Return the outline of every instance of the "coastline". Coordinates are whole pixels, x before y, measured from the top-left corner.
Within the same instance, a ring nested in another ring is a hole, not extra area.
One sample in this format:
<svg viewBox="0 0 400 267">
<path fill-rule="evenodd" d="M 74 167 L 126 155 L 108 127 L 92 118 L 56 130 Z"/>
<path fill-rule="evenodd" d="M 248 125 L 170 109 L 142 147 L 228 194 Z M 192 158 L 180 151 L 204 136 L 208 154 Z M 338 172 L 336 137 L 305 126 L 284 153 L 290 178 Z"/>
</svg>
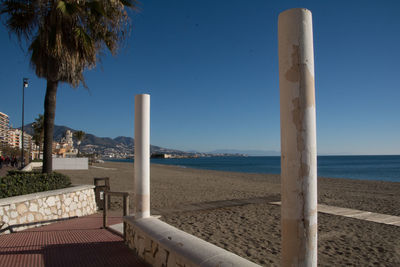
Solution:
<svg viewBox="0 0 400 267">
<path fill-rule="evenodd" d="M 151 201 L 152 215 L 158 212 L 163 215 L 161 219 L 176 227 L 235 253 L 259 264 L 267 266 L 280 266 L 280 207 L 268 204 L 267 200 L 280 201 L 280 175 L 243 173 L 183 168 L 169 165 L 151 164 Z M 363 266 L 375 263 L 388 266 L 400 265 L 400 227 L 386 225 L 319 213 L 319 266 L 327 266 L 349 264 Z M 322 204 L 400 216 L 400 182 L 368 181 L 348 179 L 322 178 L 318 179 L 318 202 Z M 61 171 L 70 176 L 73 184 L 92 184 L 94 177 L 110 177 L 111 190 L 133 193 L 133 163 L 106 162 L 102 164 L 95 164 L 107 169 L 90 168 L 86 171 Z M 265 197 L 265 202 L 245 205 L 192 211 L 186 208 L 192 204 L 238 199 L 242 200 Z M 112 207 L 119 208 L 121 203 L 117 200 L 112 200 Z"/>
<path fill-rule="evenodd" d="M 318 176 L 322 177 L 351 179 L 400 182 L 400 155 L 371 155 L 355 156 L 318 156 L 317 162 L 318 166 Z M 171 158 L 163 159 L 155 158 L 151 159 L 151 163 L 167 165 L 180 166 L 188 168 L 215 170 L 233 172 L 239 172 L 257 174 L 280 174 L 281 171 L 280 156 L 250 156 L 246 157 L 213 157 L 189 158 Z M 110 162 L 133 162 L 133 159 L 110 159 Z"/>
</svg>

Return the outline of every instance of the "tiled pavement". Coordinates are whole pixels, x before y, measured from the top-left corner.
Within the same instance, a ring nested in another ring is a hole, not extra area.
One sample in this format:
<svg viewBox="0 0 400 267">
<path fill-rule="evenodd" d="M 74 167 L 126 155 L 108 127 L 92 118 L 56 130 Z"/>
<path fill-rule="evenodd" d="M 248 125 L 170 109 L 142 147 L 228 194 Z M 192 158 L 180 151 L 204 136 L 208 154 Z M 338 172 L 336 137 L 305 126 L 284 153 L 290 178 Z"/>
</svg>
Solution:
<svg viewBox="0 0 400 267">
<path fill-rule="evenodd" d="M 136 266 L 140 267 L 146 265 L 134 256 L 133 252 L 124 245 L 122 237 L 102 228 L 102 217 L 101 213 L 64 221 L 41 227 L 28 229 L 24 231 L 0 236 L 0 266 L 3 267 L 19 266 L 23 267 L 54 266 L 61 266 L 76 267 L 83 266 L 87 267 L 96 266 Z M 108 220 L 109 224 L 121 223 L 121 216 L 113 216 L 111 215 Z"/>
<path fill-rule="evenodd" d="M 396 216 L 376 213 L 365 211 L 345 208 L 325 205 L 323 204 L 318 204 L 318 212 L 334 215 L 352 218 L 373 222 L 378 223 L 397 226 L 400 226 L 400 216 Z M 281 202 L 272 202 L 269 204 L 277 205 L 281 205 Z"/>
</svg>

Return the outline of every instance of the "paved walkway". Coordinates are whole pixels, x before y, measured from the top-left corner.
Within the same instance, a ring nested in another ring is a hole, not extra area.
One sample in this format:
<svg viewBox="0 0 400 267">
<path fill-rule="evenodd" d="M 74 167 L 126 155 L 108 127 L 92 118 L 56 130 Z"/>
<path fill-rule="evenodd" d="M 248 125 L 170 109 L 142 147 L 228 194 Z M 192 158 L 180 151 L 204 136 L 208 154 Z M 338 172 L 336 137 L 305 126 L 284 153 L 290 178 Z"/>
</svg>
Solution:
<svg viewBox="0 0 400 267">
<path fill-rule="evenodd" d="M 134 256 L 133 252 L 124 245 L 122 237 L 102 228 L 101 230 L 102 220 L 101 213 L 97 214 L 64 221 L 41 227 L 28 229 L 20 232 L 0 236 L 0 267 L 36 267 L 43 266 L 47 267 L 56 266 L 76 267 L 83 266 L 87 267 L 96 266 L 147 266 Z M 109 224 L 116 224 L 121 222 L 121 216 L 108 218 Z"/>
<path fill-rule="evenodd" d="M 358 219 L 368 221 L 385 224 L 389 225 L 400 226 L 400 216 L 396 216 L 376 213 L 359 210 L 339 207 L 325 205 L 323 204 L 318 204 L 318 212 L 329 214 L 346 217 Z M 281 205 L 281 202 L 272 202 L 269 204 Z"/>
<path fill-rule="evenodd" d="M 94 168 L 106 170 L 118 170 L 115 168 L 108 168 L 104 167 L 96 166 L 91 165 L 90 168 Z"/>
<path fill-rule="evenodd" d="M 281 202 L 275 200 L 280 199 L 279 195 L 272 195 L 267 197 L 258 197 L 254 198 L 242 199 L 225 200 L 190 204 L 181 205 L 177 207 L 159 210 L 152 210 L 152 214 L 157 214 L 166 215 L 174 213 L 195 211 L 216 209 L 219 208 L 227 208 L 237 206 L 242 206 L 250 204 L 266 203 L 276 205 L 281 205 Z M 318 204 L 318 212 L 335 215 L 364 220 L 379 223 L 385 224 L 389 225 L 400 226 L 400 216 L 396 216 L 376 213 L 365 211 L 353 209 L 331 206 L 326 205 L 322 204 Z"/>
</svg>

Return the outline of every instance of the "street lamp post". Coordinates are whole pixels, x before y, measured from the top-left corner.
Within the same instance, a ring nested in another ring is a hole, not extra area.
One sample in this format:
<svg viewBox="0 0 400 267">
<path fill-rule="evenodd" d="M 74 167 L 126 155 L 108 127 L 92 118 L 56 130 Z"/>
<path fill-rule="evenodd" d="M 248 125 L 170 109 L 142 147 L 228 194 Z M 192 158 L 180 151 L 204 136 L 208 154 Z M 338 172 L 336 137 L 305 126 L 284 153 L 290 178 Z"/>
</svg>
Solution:
<svg viewBox="0 0 400 267">
<path fill-rule="evenodd" d="M 28 78 L 23 78 L 22 95 L 22 151 L 21 153 L 22 157 L 21 162 L 21 166 L 23 169 L 25 165 L 24 156 L 24 90 L 27 86 L 28 88 Z"/>
</svg>

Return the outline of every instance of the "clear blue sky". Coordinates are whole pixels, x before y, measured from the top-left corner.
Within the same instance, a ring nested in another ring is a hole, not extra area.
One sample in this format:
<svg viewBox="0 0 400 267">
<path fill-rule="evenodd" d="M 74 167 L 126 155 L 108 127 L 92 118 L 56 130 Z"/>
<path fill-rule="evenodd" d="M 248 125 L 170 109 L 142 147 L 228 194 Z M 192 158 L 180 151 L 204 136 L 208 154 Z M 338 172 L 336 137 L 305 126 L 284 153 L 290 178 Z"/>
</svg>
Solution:
<svg viewBox="0 0 400 267">
<path fill-rule="evenodd" d="M 304 7 L 312 10 L 314 27 L 318 152 L 322 154 L 400 154 L 400 15 L 400 1 L 272 1 L 258 0 L 246 1 L 210 0 L 200 1 L 174 0 L 166 1 L 142 0 L 139 13 L 132 16 L 133 26 L 131 36 L 115 58 L 106 53 L 97 68 L 86 73 L 86 79 L 90 92 L 81 87 L 75 90 L 66 84 L 59 87 L 57 98 L 56 123 L 104 137 L 133 136 L 134 114 L 134 94 L 151 93 L 151 144 L 185 150 L 209 151 L 216 149 L 243 149 L 280 150 L 278 61 L 277 52 L 277 21 L 279 13 L 289 8 Z M 21 126 L 21 113 L 22 77 L 30 77 L 30 84 L 25 93 L 25 122 L 30 124 L 39 113 L 43 113 L 43 104 L 46 85 L 45 80 L 37 78 L 29 66 L 29 57 L 18 45 L 15 38 L 10 39 L 3 25 L 0 26 L 1 50 L 0 82 L 1 86 L 0 111 L 8 114 L 14 127 Z"/>
</svg>

